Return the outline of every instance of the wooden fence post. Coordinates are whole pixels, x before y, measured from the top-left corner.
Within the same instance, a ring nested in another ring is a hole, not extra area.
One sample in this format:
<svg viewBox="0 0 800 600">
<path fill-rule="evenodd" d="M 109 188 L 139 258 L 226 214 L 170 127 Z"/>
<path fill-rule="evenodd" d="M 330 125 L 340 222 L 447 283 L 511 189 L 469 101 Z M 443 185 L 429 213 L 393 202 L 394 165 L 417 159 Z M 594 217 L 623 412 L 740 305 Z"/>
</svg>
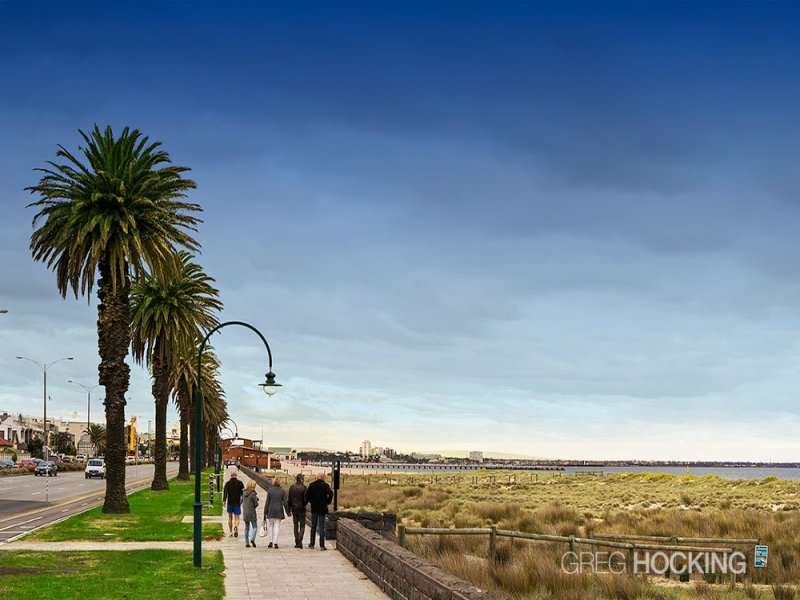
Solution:
<svg viewBox="0 0 800 600">
<path fill-rule="evenodd" d="M 406 526 L 401 524 L 402 525 L 398 525 L 398 542 L 397 542 L 399 546 L 404 548 L 405 546 Z"/>
<path fill-rule="evenodd" d="M 495 525 L 490 526 L 489 549 L 489 559 L 493 564 L 496 560 L 496 551 L 497 529 Z"/>
</svg>

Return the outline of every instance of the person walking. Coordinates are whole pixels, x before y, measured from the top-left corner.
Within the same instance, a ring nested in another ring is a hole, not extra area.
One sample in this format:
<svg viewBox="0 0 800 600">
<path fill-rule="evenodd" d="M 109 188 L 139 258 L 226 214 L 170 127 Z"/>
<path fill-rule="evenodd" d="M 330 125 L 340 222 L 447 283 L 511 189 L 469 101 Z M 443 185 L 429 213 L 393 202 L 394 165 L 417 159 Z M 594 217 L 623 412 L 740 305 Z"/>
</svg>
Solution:
<svg viewBox="0 0 800 600">
<path fill-rule="evenodd" d="M 245 544 L 246 547 L 256 547 L 255 539 L 258 530 L 257 517 L 257 508 L 259 503 L 259 499 L 256 490 L 256 482 L 252 479 L 248 481 L 242 497 L 241 506 L 242 518 L 244 522 Z"/>
<path fill-rule="evenodd" d="M 223 495 L 223 506 L 225 506 L 228 514 L 229 536 L 238 537 L 238 528 L 241 512 L 241 501 L 244 489 L 243 483 L 238 480 L 238 469 L 231 467 L 229 479 L 224 486 Z M 235 523 L 232 521 L 235 516 Z"/>
<path fill-rule="evenodd" d="M 278 477 L 275 477 L 272 485 L 267 491 L 267 497 L 264 512 L 264 519 L 267 520 L 268 540 L 268 548 L 278 548 L 280 524 L 284 517 L 284 510 L 287 514 L 291 514 L 291 510 L 288 502 L 288 495 L 286 491 L 282 486 Z"/>
<path fill-rule="evenodd" d="M 325 481 L 325 472 L 319 472 L 316 477 L 316 480 L 309 485 L 305 495 L 306 502 L 310 504 L 311 510 L 311 527 L 309 548 L 314 548 L 315 542 L 315 532 L 319 528 L 319 540 L 320 550 L 326 550 L 325 543 L 325 516 L 328 512 L 328 506 L 331 502 L 333 498 L 333 492 L 329 485 Z"/>
<path fill-rule="evenodd" d="M 296 483 L 291 486 L 289 490 L 289 504 L 293 520 L 294 535 L 295 541 L 295 548 L 303 549 L 302 541 L 305 529 L 306 505 L 305 494 L 307 489 L 304 483 L 304 474 L 297 474 L 296 479 Z"/>
</svg>

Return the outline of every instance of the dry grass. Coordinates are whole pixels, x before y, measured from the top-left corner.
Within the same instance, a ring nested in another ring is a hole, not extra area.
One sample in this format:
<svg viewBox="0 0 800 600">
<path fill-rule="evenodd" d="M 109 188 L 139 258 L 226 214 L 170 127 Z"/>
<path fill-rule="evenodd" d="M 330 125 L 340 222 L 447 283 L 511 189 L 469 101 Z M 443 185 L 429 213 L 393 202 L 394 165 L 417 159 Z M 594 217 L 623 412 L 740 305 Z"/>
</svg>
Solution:
<svg viewBox="0 0 800 600">
<path fill-rule="evenodd" d="M 340 506 L 394 511 L 405 525 L 429 527 L 483 527 L 495 524 L 498 528 L 527 532 L 588 537 L 591 532 L 689 537 L 758 538 L 770 547 L 769 563 L 753 582 L 729 592 L 725 585 L 696 581 L 683 584 L 652 578 L 647 582 L 637 578 L 604 574 L 569 575 L 561 569 L 561 558 L 567 547 L 558 544 L 499 539 L 495 565 L 488 562 L 486 537 L 408 536 L 409 548 L 455 574 L 497 594 L 512 599 L 578 598 L 675 599 L 794 598 L 800 579 L 800 544 L 796 541 L 800 525 L 800 483 L 775 479 L 733 481 L 712 477 L 677 476 L 661 474 L 598 476 L 514 473 L 454 474 L 450 475 L 391 475 L 391 480 L 377 476 L 346 475 L 340 497 Z M 752 547 L 742 547 L 752 564 Z"/>
</svg>

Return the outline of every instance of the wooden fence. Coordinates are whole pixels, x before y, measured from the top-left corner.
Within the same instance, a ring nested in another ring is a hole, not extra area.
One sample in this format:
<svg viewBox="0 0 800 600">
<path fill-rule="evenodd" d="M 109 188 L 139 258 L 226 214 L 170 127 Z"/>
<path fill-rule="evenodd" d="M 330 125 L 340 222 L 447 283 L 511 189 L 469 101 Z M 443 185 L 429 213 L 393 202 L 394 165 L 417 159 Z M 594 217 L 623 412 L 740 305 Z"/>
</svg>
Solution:
<svg viewBox="0 0 800 600">
<path fill-rule="evenodd" d="M 728 556 L 734 552 L 733 546 L 718 547 L 710 546 L 704 544 L 758 544 L 758 539 L 695 538 L 658 536 L 645 536 L 614 534 L 590 534 L 589 538 L 518 532 L 498 529 L 493 526 L 486 528 L 421 528 L 399 525 L 397 537 L 399 546 L 405 547 L 407 535 L 441 535 L 472 536 L 489 535 L 488 557 L 493 563 L 497 556 L 497 539 L 503 537 L 507 538 L 560 543 L 567 543 L 570 552 L 575 553 L 577 545 L 592 546 L 594 553 L 598 547 L 627 551 L 626 566 L 629 572 L 633 573 L 634 556 L 637 551 L 657 551 L 669 554 L 676 552 L 693 553 L 714 553 L 723 555 L 727 562 Z M 731 588 L 736 584 L 736 573 L 729 573 Z"/>
</svg>

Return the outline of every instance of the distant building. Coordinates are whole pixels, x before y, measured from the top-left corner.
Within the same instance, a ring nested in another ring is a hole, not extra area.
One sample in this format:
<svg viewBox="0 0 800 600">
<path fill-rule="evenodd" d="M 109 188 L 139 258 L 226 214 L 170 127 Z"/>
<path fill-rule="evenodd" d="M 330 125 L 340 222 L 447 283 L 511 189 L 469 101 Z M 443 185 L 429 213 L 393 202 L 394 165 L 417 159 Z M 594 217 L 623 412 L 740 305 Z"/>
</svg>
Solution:
<svg viewBox="0 0 800 600">
<path fill-rule="evenodd" d="M 482 463 L 484 459 L 483 454 L 481 451 L 470 451 L 469 455 L 469 459 L 471 462 Z"/>
<path fill-rule="evenodd" d="M 385 448 L 383 451 L 383 455 L 391 459 L 395 458 L 397 454 L 395 450 L 391 448 Z"/>
<path fill-rule="evenodd" d="M 433 461 L 437 461 L 441 459 L 441 455 L 437 454 L 426 454 L 413 452 L 411 455 L 412 458 L 416 460 Z"/>
<path fill-rule="evenodd" d="M 361 446 L 361 450 L 360 455 L 365 459 L 369 458 L 372 454 L 372 446 L 370 440 L 364 440 Z"/>
<path fill-rule="evenodd" d="M 267 451 L 276 459 L 281 460 L 297 460 L 297 451 L 289 447 L 268 447 Z"/>
</svg>

